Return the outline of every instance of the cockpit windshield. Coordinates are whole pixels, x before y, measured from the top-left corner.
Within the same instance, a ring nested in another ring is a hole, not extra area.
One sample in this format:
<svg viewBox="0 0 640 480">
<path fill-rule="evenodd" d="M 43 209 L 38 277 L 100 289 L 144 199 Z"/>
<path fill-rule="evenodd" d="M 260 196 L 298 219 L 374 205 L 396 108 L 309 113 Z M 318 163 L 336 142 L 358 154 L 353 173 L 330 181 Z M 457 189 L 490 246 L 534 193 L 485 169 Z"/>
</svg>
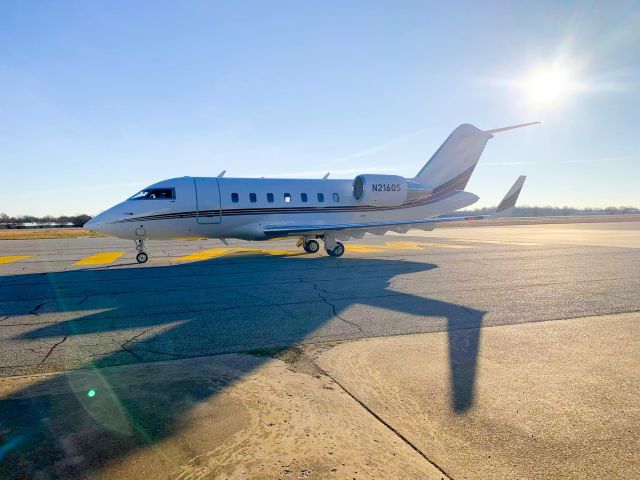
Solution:
<svg viewBox="0 0 640 480">
<path fill-rule="evenodd" d="M 151 189 L 145 189 L 137 193 L 128 199 L 130 200 L 151 199 L 175 199 L 175 188 L 153 188 Z"/>
</svg>

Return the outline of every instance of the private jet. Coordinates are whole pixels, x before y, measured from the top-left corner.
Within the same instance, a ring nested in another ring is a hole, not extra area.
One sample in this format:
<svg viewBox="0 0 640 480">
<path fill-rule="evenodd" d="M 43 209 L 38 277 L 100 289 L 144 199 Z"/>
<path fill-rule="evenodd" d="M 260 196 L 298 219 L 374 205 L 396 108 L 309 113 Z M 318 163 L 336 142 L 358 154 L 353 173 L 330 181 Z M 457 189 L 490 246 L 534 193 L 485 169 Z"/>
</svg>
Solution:
<svg viewBox="0 0 640 480">
<path fill-rule="evenodd" d="M 483 131 L 469 124 L 460 125 L 455 129 L 415 177 L 405 178 L 396 175 L 362 174 L 352 179 L 328 179 L 328 174 L 321 179 L 224 178 L 224 171 L 216 177 L 187 177 L 168 179 L 151 185 L 93 218 L 84 225 L 85 229 L 120 238 L 134 240 L 137 252 L 136 262 L 143 263 L 148 260 L 146 239 L 172 239 L 178 237 L 199 237 L 219 239 L 226 243 L 226 239 L 265 240 L 282 237 L 298 237 L 297 245 L 309 253 L 319 252 L 321 240 L 327 255 L 341 257 L 346 249 L 341 241 L 353 238 L 361 238 L 367 233 L 381 235 L 390 232 L 406 233 L 410 229 L 433 230 L 438 224 L 454 221 L 472 221 L 509 215 L 514 207 L 525 180 L 524 175 L 518 178 L 492 215 L 461 216 L 450 214 L 475 203 L 480 197 L 464 190 L 488 141 L 495 133 L 540 123 L 540 121 Z"/>
</svg>

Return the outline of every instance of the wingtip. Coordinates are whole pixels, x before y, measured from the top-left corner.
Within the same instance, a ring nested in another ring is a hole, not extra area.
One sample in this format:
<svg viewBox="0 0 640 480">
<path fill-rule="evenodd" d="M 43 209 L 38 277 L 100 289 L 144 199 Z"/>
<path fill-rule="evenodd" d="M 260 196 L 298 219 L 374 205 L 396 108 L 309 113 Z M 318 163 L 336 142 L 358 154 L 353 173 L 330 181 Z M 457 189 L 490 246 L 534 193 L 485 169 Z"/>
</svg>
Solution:
<svg viewBox="0 0 640 480">
<path fill-rule="evenodd" d="M 496 210 L 496 216 L 505 216 L 509 214 L 514 208 L 523 187 L 526 176 L 521 174 L 518 178 L 507 193 L 498 206 Z"/>
</svg>

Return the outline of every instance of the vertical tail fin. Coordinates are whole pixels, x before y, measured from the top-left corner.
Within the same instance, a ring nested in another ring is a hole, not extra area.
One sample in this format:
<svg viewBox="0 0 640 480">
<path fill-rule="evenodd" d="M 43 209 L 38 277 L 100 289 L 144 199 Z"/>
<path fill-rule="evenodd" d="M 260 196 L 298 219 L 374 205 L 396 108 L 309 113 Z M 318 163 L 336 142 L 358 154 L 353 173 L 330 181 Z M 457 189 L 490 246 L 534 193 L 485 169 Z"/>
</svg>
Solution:
<svg viewBox="0 0 640 480">
<path fill-rule="evenodd" d="M 415 177 L 416 180 L 435 189 L 446 184 L 459 190 L 463 190 L 467 183 L 491 134 L 486 134 L 471 124 L 464 124 L 457 127 L 449 136 Z"/>
<path fill-rule="evenodd" d="M 524 124 L 483 131 L 470 124 L 462 124 L 455 129 L 416 176 L 415 180 L 422 184 L 433 188 L 434 192 L 444 189 L 449 190 L 463 190 L 466 186 L 488 141 L 496 133 L 516 128 L 532 125 L 538 122 Z"/>
</svg>

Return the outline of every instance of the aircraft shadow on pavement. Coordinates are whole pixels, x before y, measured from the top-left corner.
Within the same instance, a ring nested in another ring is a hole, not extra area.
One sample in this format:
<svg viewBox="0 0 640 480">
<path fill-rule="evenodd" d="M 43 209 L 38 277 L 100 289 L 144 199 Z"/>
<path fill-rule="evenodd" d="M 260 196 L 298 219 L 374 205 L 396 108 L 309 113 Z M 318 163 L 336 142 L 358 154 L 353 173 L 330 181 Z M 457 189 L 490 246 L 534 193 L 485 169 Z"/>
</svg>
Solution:
<svg viewBox="0 0 640 480">
<path fill-rule="evenodd" d="M 10 288 L 10 295 L 28 298 L 30 293 L 19 289 L 42 289 L 42 296 L 56 299 L 47 305 L 47 313 L 75 312 L 79 317 L 41 326 L 15 337 L 19 340 L 74 338 L 105 332 L 122 333 L 129 329 L 164 327 L 158 334 L 114 342 L 113 350 L 95 356 L 83 366 L 95 373 L 95 396 L 83 386 L 69 385 L 71 375 L 55 374 L 0 399 L 0 478 L 35 477 L 39 471 L 66 478 L 93 475 L 99 467 L 179 434 L 193 406 L 219 393 L 271 357 L 256 357 L 231 373 L 205 381 L 194 376 L 164 384 L 150 383 L 141 402 L 140 392 L 133 391 L 107 366 L 144 361 L 173 359 L 298 345 L 353 304 L 367 305 L 406 314 L 409 324 L 402 332 L 402 320 L 394 319 L 393 334 L 442 330 L 442 326 L 423 329 L 418 325 L 446 317 L 447 325 L 452 410 L 461 414 L 473 406 L 480 329 L 485 312 L 448 302 L 390 291 L 390 282 L 395 276 L 430 271 L 438 266 L 405 260 L 355 258 L 286 260 L 263 256 L 243 257 L 226 263 L 211 260 L 182 265 L 58 272 L 46 275 L 49 281 L 34 287 L 33 282 L 39 274 L 6 277 L 2 285 Z M 350 338 L 377 336 L 366 329 L 351 332 Z M 59 393 L 64 385 L 70 393 Z M 307 262 L 314 262 L 312 270 Z"/>
</svg>

